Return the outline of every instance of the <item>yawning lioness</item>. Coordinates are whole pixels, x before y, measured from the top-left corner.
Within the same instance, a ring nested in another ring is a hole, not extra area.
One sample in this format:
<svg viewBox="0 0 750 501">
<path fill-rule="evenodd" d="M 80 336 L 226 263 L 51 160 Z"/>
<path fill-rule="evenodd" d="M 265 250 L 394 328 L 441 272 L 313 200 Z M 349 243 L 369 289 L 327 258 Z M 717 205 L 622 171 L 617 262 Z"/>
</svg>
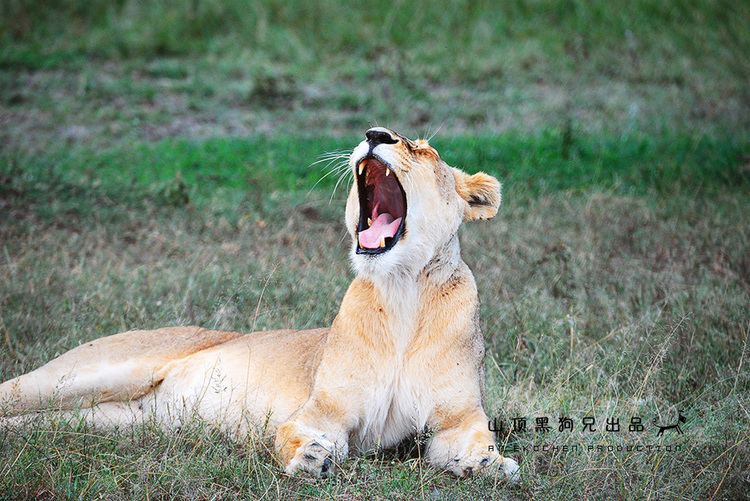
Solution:
<svg viewBox="0 0 750 501">
<path fill-rule="evenodd" d="M 24 423 L 29 414 L 40 410 L 78 413 L 97 427 L 125 426 L 152 420 L 167 427 L 196 416 L 215 424 L 243 440 L 261 429 L 275 433 L 275 447 L 288 473 L 300 471 L 325 478 L 350 449 L 361 451 L 392 446 L 426 428 L 432 431 L 425 458 L 431 465 L 463 477 L 482 470 L 514 475 L 519 465 L 498 455 L 483 407 L 484 345 L 478 321 L 479 303 L 473 275 L 461 258 L 457 231 L 462 221 L 494 217 L 500 203 L 499 181 L 481 172 L 471 176 L 447 165 L 426 141 L 412 141 L 384 127 L 370 128 L 349 159 L 353 182 L 346 209 L 346 226 L 352 237 L 351 259 L 357 273 L 330 328 L 302 331 L 285 330 L 244 334 L 183 327 L 120 333 L 81 345 L 36 370 L 0 385 L 0 414 L 5 425 Z"/>
</svg>

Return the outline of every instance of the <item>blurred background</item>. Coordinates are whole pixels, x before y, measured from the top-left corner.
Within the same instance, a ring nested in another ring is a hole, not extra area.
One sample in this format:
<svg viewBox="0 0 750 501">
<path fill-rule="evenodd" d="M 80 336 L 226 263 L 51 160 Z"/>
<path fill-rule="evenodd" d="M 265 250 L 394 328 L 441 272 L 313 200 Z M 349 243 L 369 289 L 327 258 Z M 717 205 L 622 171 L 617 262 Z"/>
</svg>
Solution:
<svg viewBox="0 0 750 501">
<path fill-rule="evenodd" d="M 411 137 L 438 135 L 493 135 L 514 132 L 530 135 L 567 128 L 596 134 L 678 133 L 719 135 L 745 133 L 750 122 L 750 3 L 730 0 L 643 0 L 617 3 L 604 0 L 413 1 L 173 0 L 4 0 L 0 6 L 0 137 L 5 149 L 41 148 L 46 142 L 97 143 L 182 137 L 248 136 L 263 134 L 358 136 L 370 124 L 388 125 Z"/>
</svg>

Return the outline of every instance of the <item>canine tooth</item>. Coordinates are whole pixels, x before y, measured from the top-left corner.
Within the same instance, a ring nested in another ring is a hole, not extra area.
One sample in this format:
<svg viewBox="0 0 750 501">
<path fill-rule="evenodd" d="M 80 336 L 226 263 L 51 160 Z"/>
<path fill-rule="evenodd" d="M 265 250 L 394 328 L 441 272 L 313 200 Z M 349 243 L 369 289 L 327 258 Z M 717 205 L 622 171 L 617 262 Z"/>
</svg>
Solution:
<svg viewBox="0 0 750 501">
<path fill-rule="evenodd" d="M 390 175 L 390 169 L 386 167 L 386 177 Z"/>
<path fill-rule="evenodd" d="M 379 242 L 379 247 L 384 247 L 386 246 L 385 241 L 385 237 L 381 236 L 380 243 Z"/>
<path fill-rule="evenodd" d="M 358 173 L 361 176 L 364 170 L 365 163 L 363 160 L 361 163 L 360 161 Z"/>
<path fill-rule="evenodd" d="M 368 228 L 370 226 L 372 226 L 373 221 L 371 220 L 373 219 L 369 218 L 367 220 L 368 224 Z"/>
</svg>

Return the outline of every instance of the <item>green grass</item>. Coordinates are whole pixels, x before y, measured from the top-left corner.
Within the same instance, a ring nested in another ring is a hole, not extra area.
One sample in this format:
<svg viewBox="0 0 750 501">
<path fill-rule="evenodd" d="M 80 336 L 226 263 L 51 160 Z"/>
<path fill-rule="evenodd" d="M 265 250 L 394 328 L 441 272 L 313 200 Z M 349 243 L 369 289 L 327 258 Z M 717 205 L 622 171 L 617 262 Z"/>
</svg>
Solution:
<svg viewBox="0 0 750 501">
<path fill-rule="evenodd" d="M 426 60 L 427 65 L 449 66 L 451 77 L 463 78 L 468 68 L 473 78 L 495 76 L 514 69 L 514 65 L 548 74 L 546 66 L 562 70 L 593 63 L 600 73 L 632 72 L 634 76 L 647 79 L 664 75 L 679 80 L 684 65 L 698 64 L 700 70 L 713 69 L 710 65 L 734 58 L 728 73 L 747 73 L 746 49 L 750 39 L 745 21 L 750 14 L 746 5 L 729 1 L 701 2 L 672 2 L 638 1 L 616 9 L 606 2 L 553 1 L 473 2 L 455 0 L 438 8 L 426 0 L 405 2 L 392 9 L 375 3 L 319 1 L 302 5 L 286 0 L 243 2 L 233 0 L 221 3 L 197 0 L 189 2 L 71 1 L 62 5 L 54 1 L 4 3 L 1 32 L 6 42 L 7 63 L 48 67 L 89 56 L 111 59 L 144 56 L 260 51 L 270 59 L 300 65 L 318 64 L 341 53 L 372 61 L 391 48 Z M 613 52 L 619 54 L 626 64 L 608 58 Z M 446 76 L 435 72 L 434 79 Z"/>
<path fill-rule="evenodd" d="M 333 192 L 338 179 L 322 159 L 326 153 L 351 151 L 371 123 L 390 126 L 409 137 L 429 137 L 447 162 L 468 171 L 486 170 L 504 182 L 503 205 L 495 220 L 466 225 L 462 232 L 464 256 L 477 277 L 488 356 L 488 412 L 507 426 L 513 418 L 527 417 L 530 431 L 499 434 L 507 453 L 523 463 L 524 479 L 514 488 L 483 477 L 461 482 L 423 467 L 416 446 L 346 460 L 336 477 L 322 483 L 284 476 L 268 447 L 234 444 L 202 422 L 191 423 L 179 433 L 147 427 L 101 435 L 78 424 L 42 419 L 23 435 L 0 430 L 0 499 L 696 499 L 747 499 L 750 488 L 748 333 L 750 329 L 750 164 L 750 12 L 743 2 L 603 2 L 550 1 L 399 3 L 257 1 L 54 1 L 3 2 L 0 11 L 0 380 L 28 371 L 81 342 L 128 329 L 192 323 L 223 329 L 310 328 L 330 324 L 351 278 L 343 219 L 346 180 Z M 646 431 L 609 433 L 600 428 L 615 417 L 625 429 L 633 416 L 642 417 Z M 674 422 L 680 410 L 687 417 L 682 436 L 670 431 L 659 437 L 650 421 Z M 577 425 L 571 433 L 556 430 L 559 416 L 570 416 Z M 600 429 L 595 434 L 580 430 L 583 417 L 594 417 Z M 534 431 L 536 417 L 550 418 L 549 434 Z"/>
<path fill-rule="evenodd" d="M 109 193 L 114 196 L 145 191 L 162 202 L 180 206 L 192 201 L 195 205 L 246 203 L 262 211 L 268 204 L 267 195 L 278 192 L 341 188 L 336 195 L 345 196 L 349 178 L 335 170 L 346 158 L 328 162 L 325 153 L 344 151 L 361 141 L 357 136 L 348 139 L 277 137 L 261 137 L 242 139 L 217 138 L 203 141 L 165 140 L 154 143 L 136 143 L 105 150 L 88 147 L 68 148 L 28 157 L 0 155 L 0 170 L 8 191 L 19 196 L 31 191 L 54 198 L 58 203 L 67 198 L 75 202 L 88 191 Z M 469 172 L 484 171 L 502 179 L 506 195 L 516 200 L 561 191 L 584 193 L 593 190 L 605 190 L 624 195 L 668 195 L 694 193 L 705 196 L 730 189 L 745 192 L 750 181 L 750 171 L 743 156 L 750 144 L 747 140 L 729 136 L 719 139 L 686 135 L 617 137 L 566 134 L 554 129 L 536 137 L 509 135 L 494 137 L 471 136 L 433 139 L 433 143 L 447 162 Z"/>
</svg>

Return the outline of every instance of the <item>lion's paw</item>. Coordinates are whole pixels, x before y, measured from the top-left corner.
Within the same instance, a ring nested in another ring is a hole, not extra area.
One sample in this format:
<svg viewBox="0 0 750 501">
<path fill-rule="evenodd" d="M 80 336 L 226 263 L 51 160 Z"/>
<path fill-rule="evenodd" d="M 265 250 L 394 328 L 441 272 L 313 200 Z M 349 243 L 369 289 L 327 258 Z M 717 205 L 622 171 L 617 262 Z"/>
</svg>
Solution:
<svg viewBox="0 0 750 501">
<path fill-rule="evenodd" d="M 520 479 L 520 467 L 518 463 L 514 460 L 510 458 L 506 457 L 502 457 L 498 462 L 499 470 L 503 472 L 509 482 L 514 483 L 518 482 Z"/>
<path fill-rule="evenodd" d="M 489 475 L 498 474 L 503 475 L 511 484 L 520 480 L 519 466 L 517 462 L 510 458 L 502 457 L 495 453 L 488 452 L 483 454 L 462 458 L 456 457 L 448 468 L 454 475 L 463 478 L 467 478 L 475 474 Z"/>
<path fill-rule="evenodd" d="M 314 477 L 323 478 L 327 478 L 333 474 L 335 462 L 335 457 L 334 453 L 335 447 L 333 443 L 323 439 L 315 441 L 311 441 L 299 447 L 295 455 L 285 469 L 288 474 L 294 474 L 298 472 L 304 472 Z"/>
</svg>

